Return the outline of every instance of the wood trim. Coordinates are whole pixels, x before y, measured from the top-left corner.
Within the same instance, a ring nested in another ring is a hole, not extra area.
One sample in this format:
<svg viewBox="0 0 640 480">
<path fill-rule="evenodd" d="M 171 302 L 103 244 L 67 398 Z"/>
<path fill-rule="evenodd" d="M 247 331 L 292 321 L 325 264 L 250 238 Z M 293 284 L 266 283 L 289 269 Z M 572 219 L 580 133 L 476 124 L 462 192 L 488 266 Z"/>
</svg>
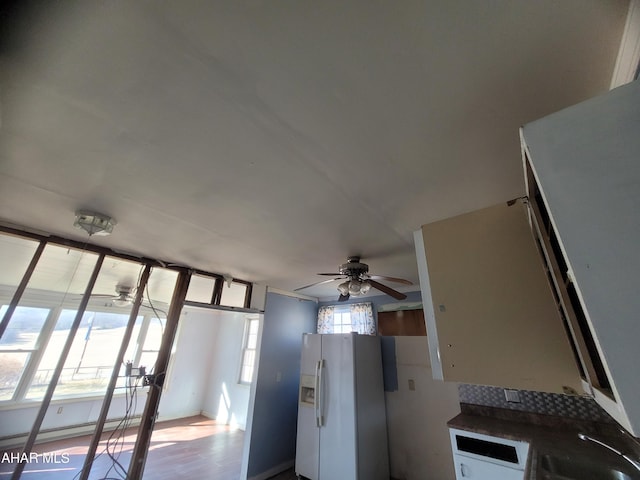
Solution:
<svg viewBox="0 0 640 480">
<path fill-rule="evenodd" d="M 172 346 L 176 335 L 181 313 L 189 285 L 190 273 L 186 270 L 182 270 L 179 274 L 171 301 L 161 345 L 154 368 L 154 377 L 148 393 L 147 400 L 139 428 L 128 471 L 127 478 L 138 479 L 142 478 L 151 438 L 158 412 L 164 379 L 168 369 Z"/>
</svg>

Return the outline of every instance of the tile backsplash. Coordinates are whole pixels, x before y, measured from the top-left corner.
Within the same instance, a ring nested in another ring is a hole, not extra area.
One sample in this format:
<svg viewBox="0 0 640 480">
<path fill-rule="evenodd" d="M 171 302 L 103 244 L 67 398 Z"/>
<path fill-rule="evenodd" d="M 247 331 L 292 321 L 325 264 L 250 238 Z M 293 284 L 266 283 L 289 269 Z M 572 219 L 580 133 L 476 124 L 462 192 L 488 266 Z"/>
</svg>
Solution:
<svg viewBox="0 0 640 480">
<path fill-rule="evenodd" d="M 514 391 L 521 402 L 517 403 L 507 401 L 504 388 L 465 384 L 460 384 L 458 388 L 460 402 L 470 404 L 528 412 L 559 416 L 576 419 L 610 423 L 614 420 L 592 399 L 588 397 L 557 394 L 523 390 Z"/>
</svg>

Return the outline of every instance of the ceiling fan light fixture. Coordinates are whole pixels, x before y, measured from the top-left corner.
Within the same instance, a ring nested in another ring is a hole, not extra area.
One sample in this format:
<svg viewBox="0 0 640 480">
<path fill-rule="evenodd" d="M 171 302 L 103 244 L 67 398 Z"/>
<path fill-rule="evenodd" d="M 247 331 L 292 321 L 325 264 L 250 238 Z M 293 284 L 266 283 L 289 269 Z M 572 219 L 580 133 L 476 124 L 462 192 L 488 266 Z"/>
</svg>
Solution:
<svg viewBox="0 0 640 480">
<path fill-rule="evenodd" d="M 360 294 L 364 295 L 365 294 L 371 289 L 371 285 L 368 281 L 364 280 L 366 281 L 362 281 L 360 287 Z"/>
<path fill-rule="evenodd" d="M 117 307 L 125 307 L 131 304 L 132 302 L 130 298 L 122 297 L 118 298 L 116 298 L 112 300 L 112 304 Z"/>
<path fill-rule="evenodd" d="M 348 295 L 350 292 L 350 287 L 349 289 L 350 284 L 350 281 L 346 281 L 346 282 L 339 284 L 337 288 L 341 295 Z"/>
<path fill-rule="evenodd" d="M 106 215 L 94 212 L 84 210 L 80 210 L 75 213 L 74 227 L 85 230 L 91 237 L 92 235 L 105 236 L 111 234 L 116 223 L 112 218 Z"/>
</svg>

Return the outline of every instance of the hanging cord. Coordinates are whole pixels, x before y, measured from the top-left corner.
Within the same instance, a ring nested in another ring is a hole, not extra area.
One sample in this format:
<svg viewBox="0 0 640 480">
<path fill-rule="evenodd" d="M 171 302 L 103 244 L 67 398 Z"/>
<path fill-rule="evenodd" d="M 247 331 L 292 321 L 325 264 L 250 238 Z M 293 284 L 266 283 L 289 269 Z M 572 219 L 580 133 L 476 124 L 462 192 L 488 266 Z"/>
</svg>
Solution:
<svg viewBox="0 0 640 480">
<path fill-rule="evenodd" d="M 137 406 L 137 392 L 139 385 L 139 378 L 132 384 L 130 377 L 127 377 L 127 384 L 125 390 L 125 414 L 108 438 L 104 448 L 91 462 L 91 467 L 97 459 L 104 455 L 108 456 L 112 462 L 111 466 L 99 480 L 127 480 L 127 471 L 119 460 L 124 450 L 126 435 L 126 430 L 131 427 Z M 71 480 L 76 480 L 82 472 L 80 470 Z M 110 477 L 112 470 L 117 477 Z"/>
</svg>

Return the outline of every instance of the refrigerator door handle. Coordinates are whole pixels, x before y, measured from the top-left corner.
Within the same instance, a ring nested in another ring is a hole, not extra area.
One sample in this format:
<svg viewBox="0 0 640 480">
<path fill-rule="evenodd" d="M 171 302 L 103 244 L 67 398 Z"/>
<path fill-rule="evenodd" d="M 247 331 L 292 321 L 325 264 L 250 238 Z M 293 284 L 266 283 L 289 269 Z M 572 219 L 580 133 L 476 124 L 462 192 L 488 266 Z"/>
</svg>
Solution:
<svg viewBox="0 0 640 480">
<path fill-rule="evenodd" d="M 319 411 L 319 391 L 321 362 L 320 360 L 316 362 L 315 376 L 314 395 L 314 411 L 316 422 L 316 426 L 319 427 L 321 426 Z"/>
<path fill-rule="evenodd" d="M 318 373 L 316 377 L 317 381 L 316 397 L 316 401 L 317 409 L 316 416 L 317 426 L 321 428 L 324 424 L 324 418 L 323 414 L 324 410 L 323 399 L 323 379 L 324 361 L 322 358 L 318 363 L 317 370 L 318 368 Z"/>
</svg>

